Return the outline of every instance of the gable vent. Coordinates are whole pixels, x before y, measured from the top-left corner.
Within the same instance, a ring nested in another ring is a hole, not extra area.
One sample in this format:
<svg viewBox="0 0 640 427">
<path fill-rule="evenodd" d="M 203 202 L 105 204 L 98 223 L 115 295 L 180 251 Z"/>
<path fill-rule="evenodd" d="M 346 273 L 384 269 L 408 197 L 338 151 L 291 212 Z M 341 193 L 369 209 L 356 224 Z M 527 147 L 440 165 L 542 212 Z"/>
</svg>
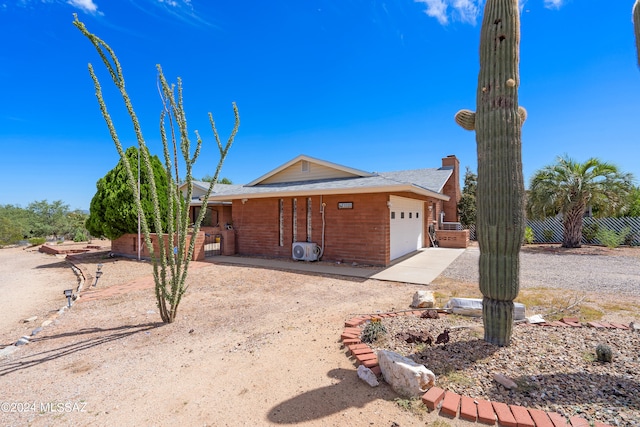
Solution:
<svg viewBox="0 0 640 427">
<path fill-rule="evenodd" d="M 308 172 L 309 170 L 309 162 L 306 160 L 302 160 L 301 163 L 301 171 L 304 172 Z"/>
</svg>

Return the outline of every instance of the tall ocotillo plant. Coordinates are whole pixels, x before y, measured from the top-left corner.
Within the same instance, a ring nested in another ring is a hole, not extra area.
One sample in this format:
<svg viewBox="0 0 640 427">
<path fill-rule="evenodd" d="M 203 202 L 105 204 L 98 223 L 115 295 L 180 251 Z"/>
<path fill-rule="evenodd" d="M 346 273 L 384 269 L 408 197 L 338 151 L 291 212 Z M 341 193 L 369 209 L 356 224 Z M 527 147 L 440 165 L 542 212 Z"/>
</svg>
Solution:
<svg viewBox="0 0 640 427">
<path fill-rule="evenodd" d="M 640 68 L 640 0 L 636 0 L 636 1 L 633 7 L 632 15 L 634 26 L 636 46 L 637 50 L 638 65 Z"/>
<path fill-rule="evenodd" d="M 196 238 L 206 210 L 202 208 L 192 228 L 190 227 L 189 208 L 193 187 L 192 168 L 199 155 L 202 143 L 199 133 L 195 132 L 197 142 L 195 152 L 191 155 L 191 145 L 188 135 L 186 117 L 183 104 L 181 79 L 178 79 L 176 96 L 176 86 L 167 82 L 159 65 L 157 65 L 163 107 L 160 117 L 160 129 L 164 150 L 165 168 L 168 184 L 167 242 L 162 237 L 158 238 L 158 252 L 152 243 L 147 219 L 144 213 L 140 201 L 136 197 L 136 206 L 141 219 L 141 227 L 144 234 L 145 243 L 151 254 L 157 303 L 163 323 L 172 323 L 176 318 L 178 307 L 187 288 L 186 282 L 189 264 L 194 252 Z M 143 164 L 147 169 L 150 181 L 151 197 L 154 208 L 153 219 L 156 230 L 162 230 L 162 224 L 157 191 L 149 155 L 139 122 L 125 87 L 125 83 L 120 64 L 113 50 L 101 39 L 88 31 L 74 13 L 74 24 L 93 44 L 110 74 L 113 82 L 119 91 L 132 122 Z M 134 195 L 137 193 L 137 184 L 112 120 L 108 112 L 99 81 L 90 63 L 88 67 L 93 81 L 99 106 L 117 150 L 126 168 L 129 184 Z M 202 199 L 202 205 L 206 206 L 224 161 L 233 142 L 239 126 L 239 113 L 234 102 L 235 125 L 227 142 L 223 145 L 218 135 L 212 115 L 209 112 L 209 120 L 218 146 L 220 157 L 214 176 L 205 195 Z M 178 146 L 185 168 L 186 194 L 179 192 L 179 167 Z M 187 247 L 187 237 L 191 233 L 190 243 Z M 169 123 L 165 126 L 167 118 Z"/>
<path fill-rule="evenodd" d="M 480 70 L 478 80 L 476 112 L 461 110 L 455 116 L 456 122 L 466 130 L 476 130 L 478 164 L 477 195 L 477 230 L 480 253 L 480 289 L 483 295 L 483 319 L 485 332 L 484 341 L 500 346 L 510 345 L 513 321 L 514 301 L 519 291 L 519 252 L 524 236 L 524 189 L 521 154 L 521 127 L 526 118 L 526 110 L 518 106 L 519 64 L 519 9 L 517 0 L 487 0 L 484 11 L 480 42 Z"/>
</svg>

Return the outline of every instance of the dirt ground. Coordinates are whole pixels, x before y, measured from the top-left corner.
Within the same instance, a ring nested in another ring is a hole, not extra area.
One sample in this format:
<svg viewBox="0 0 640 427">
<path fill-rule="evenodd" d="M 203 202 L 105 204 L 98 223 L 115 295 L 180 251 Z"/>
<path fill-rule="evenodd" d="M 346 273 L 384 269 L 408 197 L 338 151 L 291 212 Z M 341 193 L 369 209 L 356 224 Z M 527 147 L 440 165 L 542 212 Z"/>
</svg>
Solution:
<svg viewBox="0 0 640 427">
<path fill-rule="evenodd" d="M 160 425 L 243 426 L 282 425 L 319 426 L 400 426 L 435 425 L 466 426 L 472 423 L 440 417 L 437 413 L 428 413 L 419 404 L 411 411 L 385 383 L 374 389 L 357 378 L 355 366 L 338 340 L 345 321 L 357 314 L 408 309 L 413 294 L 425 286 L 195 262 L 189 276 L 189 289 L 182 302 L 176 323 L 163 325 L 156 308 L 148 263 L 102 256 L 85 258 L 79 265 L 87 274 L 84 296 L 21 349 L 0 361 L 1 425 L 67 426 Z M 9 343 L 32 330 L 65 303 L 60 289 L 75 281 L 71 268 L 55 257 L 14 249 L 0 251 L 0 266 L 15 265 L 11 274 L 21 276 L 20 304 L 7 305 L 4 296 L 0 312 L 12 312 L 12 317 L 2 317 L 2 343 Z M 102 263 L 104 274 L 93 289 L 95 264 Z M 38 315 L 36 323 L 20 323 L 22 318 Z M 3 293 L 7 270 L 0 270 Z M 21 258 L 36 262 L 21 265 Z"/>
<path fill-rule="evenodd" d="M 266 425 L 337 426 L 402 426 L 425 425 L 440 418 L 435 414 L 407 412 L 398 405 L 395 393 L 385 384 L 373 389 L 357 378 L 355 367 L 338 340 L 345 321 L 356 314 L 407 308 L 413 294 L 420 286 L 232 266 L 197 264 L 189 276 L 190 287 L 181 305 L 177 322 L 169 325 L 161 325 L 151 286 L 110 297 L 108 290 L 150 273 L 150 265 L 132 260 L 102 259 L 89 261 L 82 268 L 93 273 L 98 262 L 105 264 L 98 285 L 35 337 L 33 341 L 0 362 L 0 386 L 3 404 L 0 425 L 94 425 L 98 426 L 129 425 L 259 426 Z M 19 323 L 3 330 L 3 343 L 29 333 L 37 324 Z M 50 277 L 48 284 L 71 279 L 65 268 L 42 268 Z M 30 253 L 1 250 L 0 264 L 11 263 L 18 257 L 41 257 Z M 56 290 L 56 300 L 47 303 L 55 312 L 65 300 Z M 42 265 L 50 261 L 61 262 L 53 256 L 43 256 Z M 468 424 L 453 419 L 449 425 Z M 32 313 L 26 310 L 13 321 Z M 88 277 L 87 284 L 93 284 L 95 277 Z M 25 280 L 33 271 L 26 270 Z"/>
<path fill-rule="evenodd" d="M 76 289 L 78 280 L 63 255 L 54 256 L 41 253 L 37 249 L 21 247 L 0 249 L 0 348 L 13 343 L 21 335 L 15 336 L 22 331 L 29 332 L 33 325 L 42 323 L 52 310 L 56 310 L 65 305 L 66 301 L 63 294 L 65 289 Z M 22 321 L 37 315 L 37 320 L 30 324 L 22 324 Z"/>
</svg>

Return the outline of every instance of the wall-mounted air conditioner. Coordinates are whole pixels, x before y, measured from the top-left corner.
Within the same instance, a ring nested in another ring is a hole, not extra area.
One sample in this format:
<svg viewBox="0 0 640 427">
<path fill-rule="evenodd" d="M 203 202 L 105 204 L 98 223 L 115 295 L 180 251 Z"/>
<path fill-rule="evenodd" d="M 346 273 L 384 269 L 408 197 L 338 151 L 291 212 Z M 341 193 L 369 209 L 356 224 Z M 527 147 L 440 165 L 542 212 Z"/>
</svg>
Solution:
<svg viewBox="0 0 640 427">
<path fill-rule="evenodd" d="M 320 249 L 316 243 L 304 242 L 294 242 L 292 246 L 292 255 L 294 260 L 314 261 L 318 260 Z"/>
</svg>

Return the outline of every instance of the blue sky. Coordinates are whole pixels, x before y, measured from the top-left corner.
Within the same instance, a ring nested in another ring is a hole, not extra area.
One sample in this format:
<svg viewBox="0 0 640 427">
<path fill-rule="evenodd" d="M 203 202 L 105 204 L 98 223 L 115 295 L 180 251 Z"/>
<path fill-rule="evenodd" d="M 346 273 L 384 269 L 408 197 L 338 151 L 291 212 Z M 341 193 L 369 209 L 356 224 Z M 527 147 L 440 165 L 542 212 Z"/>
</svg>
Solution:
<svg viewBox="0 0 640 427">
<path fill-rule="evenodd" d="M 34 200 L 62 200 L 73 209 L 88 209 L 97 181 L 117 164 L 118 156 L 99 110 L 86 66 L 90 61 L 98 71 L 109 107 L 125 146 L 135 145 L 131 126 L 95 50 L 72 24 L 73 13 L 117 52 L 146 139 L 153 153 L 162 154 L 157 123 L 161 106 L 156 87 L 156 64 L 160 64 L 170 82 L 181 76 L 190 131 L 199 130 L 204 140 L 203 151 L 193 174 L 197 178 L 213 173 L 218 156 L 206 114 L 211 111 L 224 139 L 233 125 L 232 101 L 238 104 L 242 125 L 221 174 L 238 184 L 247 183 L 302 153 L 366 171 L 387 171 L 439 166 L 441 157 L 454 153 L 464 166 L 476 170 L 475 134 L 458 128 L 452 116 L 461 108 L 475 109 L 482 0 L 245 0 L 223 1 L 193 0 L 0 0 L 0 77 L 3 83 L 0 107 L 0 203 L 26 206 Z M 523 129 L 523 161 L 525 178 L 565 153 L 581 162 L 594 155 L 640 177 L 639 119 L 640 83 L 631 18 L 632 0 L 529 0 L 521 4 L 520 104 L 530 113 Z"/>
</svg>

